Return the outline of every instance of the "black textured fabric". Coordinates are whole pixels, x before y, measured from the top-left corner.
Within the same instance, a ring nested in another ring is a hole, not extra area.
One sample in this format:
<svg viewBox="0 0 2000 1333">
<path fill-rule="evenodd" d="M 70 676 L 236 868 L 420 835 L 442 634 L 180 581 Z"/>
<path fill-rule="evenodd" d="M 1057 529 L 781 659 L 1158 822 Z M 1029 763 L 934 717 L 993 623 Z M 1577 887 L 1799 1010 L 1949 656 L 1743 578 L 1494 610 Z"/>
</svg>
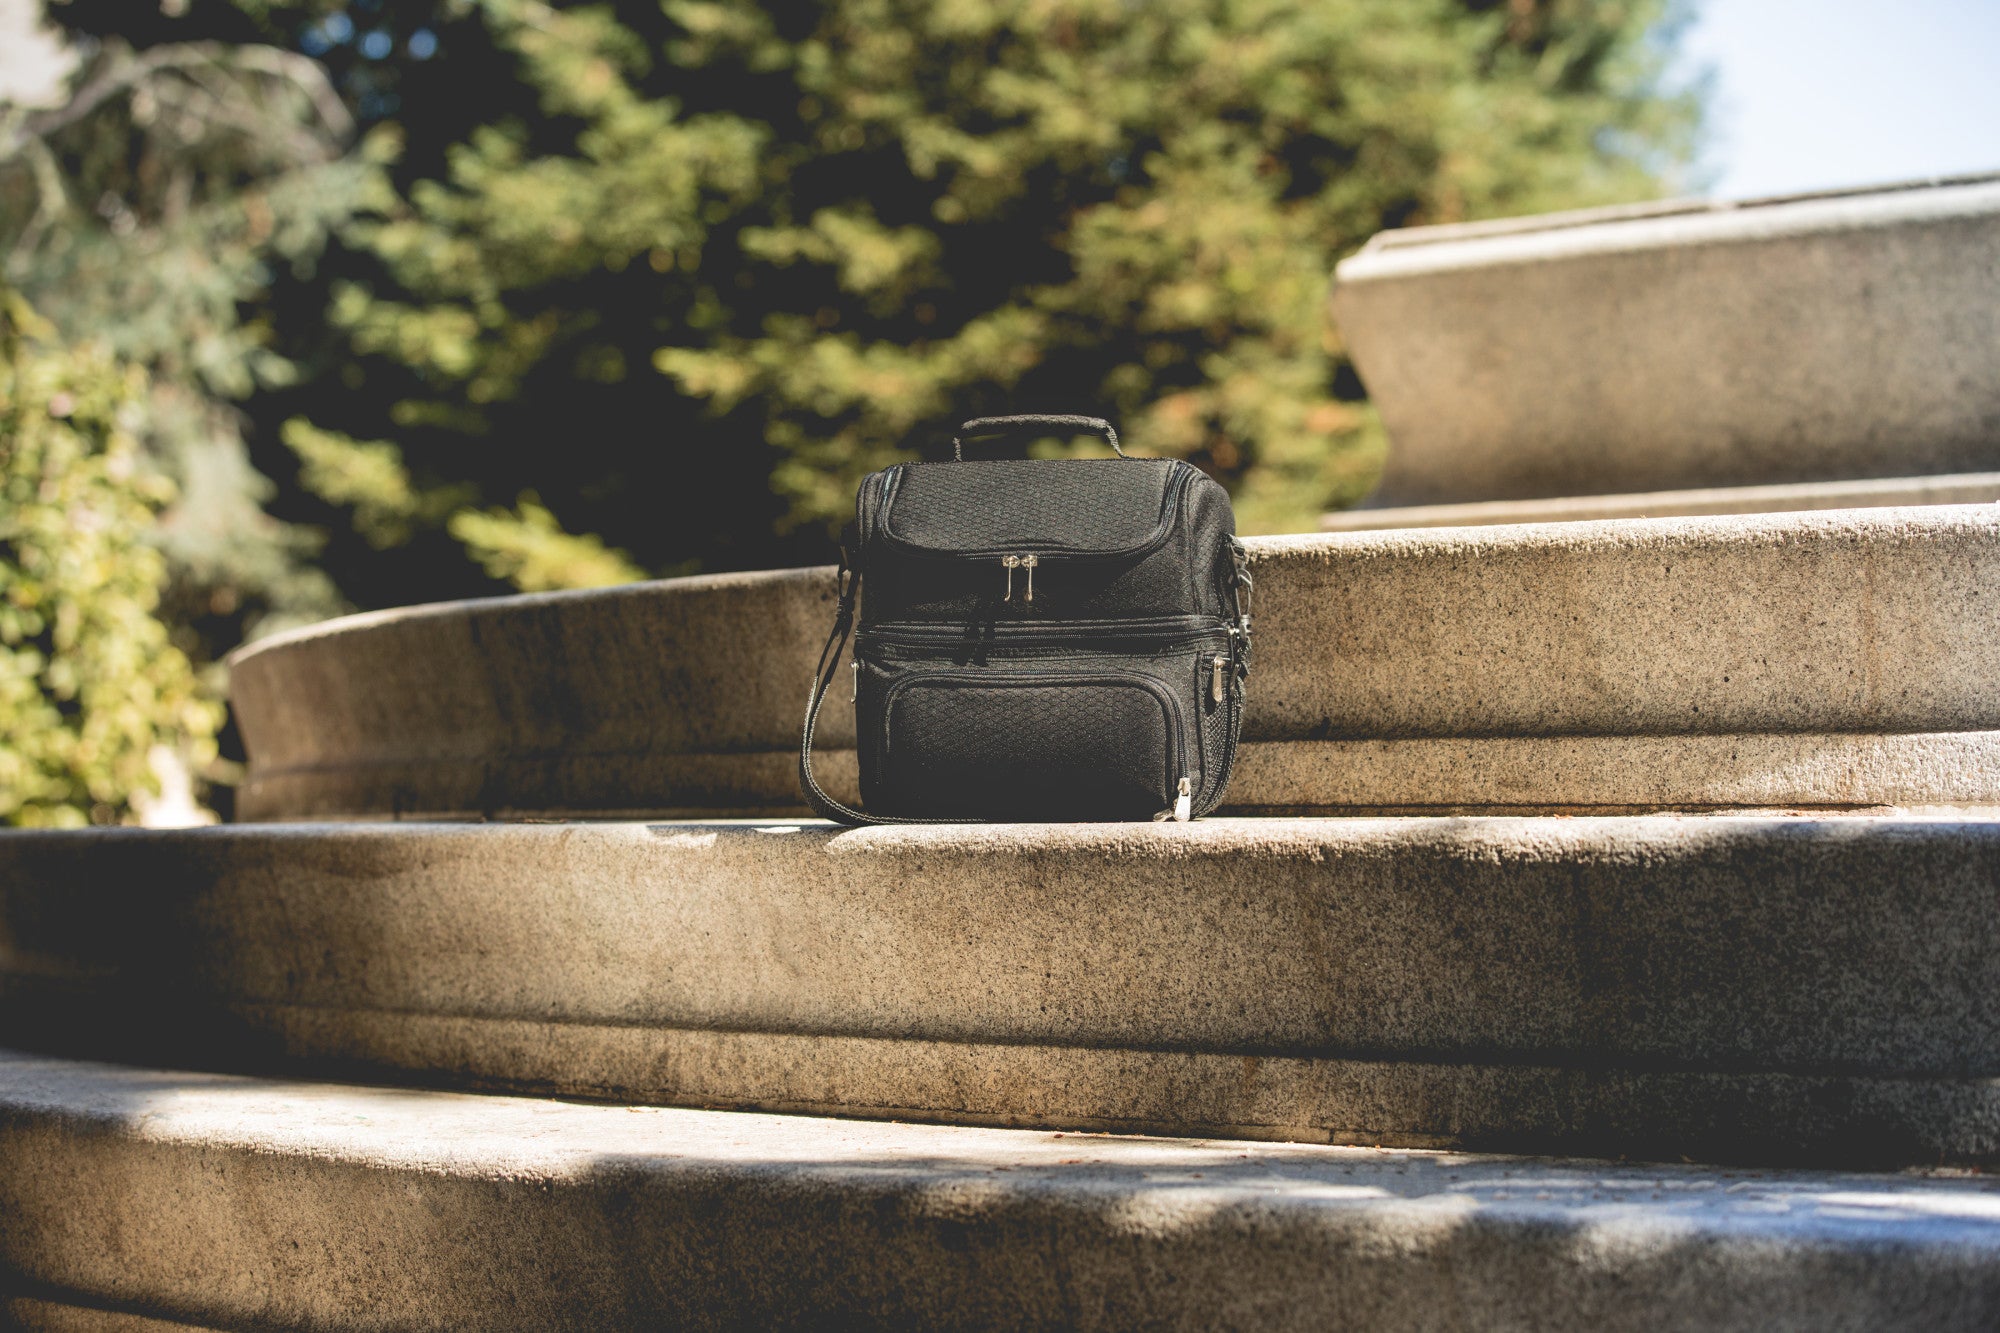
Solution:
<svg viewBox="0 0 2000 1333">
<path fill-rule="evenodd" d="M 1117 815 L 1144 818 L 1171 804 L 1181 756 L 1176 744 L 1179 720 L 1170 716 L 1171 703 L 1139 678 L 1057 676 L 986 670 L 984 682 L 961 676 L 916 675 L 904 681 L 886 710 L 885 780 L 901 808 L 925 816 L 1059 820 Z"/>
<path fill-rule="evenodd" d="M 884 509 L 883 530 L 893 541 L 935 552 L 1030 551 L 1042 554 L 1115 552 L 1132 549 L 1157 537 L 1166 521 L 1167 493 L 1179 474 L 1171 461 L 1135 459 L 1031 460 L 1023 459 L 906 465 Z"/>
<path fill-rule="evenodd" d="M 834 628 L 815 676 L 800 753 L 801 785 L 816 811 L 843 822 L 1122 819 L 1205 814 L 1221 801 L 1237 747 L 1249 659 L 1248 572 L 1225 491 L 1182 461 L 1122 459 L 1010 460 L 904 465 L 872 475 L 861 486 Z M 829 798 L 811 778 L 811 746 L 817 714 L 855 620 L 857 590 L 863 586 L 855 657 L 858 752 L 866 815 Z"/>
</svg>

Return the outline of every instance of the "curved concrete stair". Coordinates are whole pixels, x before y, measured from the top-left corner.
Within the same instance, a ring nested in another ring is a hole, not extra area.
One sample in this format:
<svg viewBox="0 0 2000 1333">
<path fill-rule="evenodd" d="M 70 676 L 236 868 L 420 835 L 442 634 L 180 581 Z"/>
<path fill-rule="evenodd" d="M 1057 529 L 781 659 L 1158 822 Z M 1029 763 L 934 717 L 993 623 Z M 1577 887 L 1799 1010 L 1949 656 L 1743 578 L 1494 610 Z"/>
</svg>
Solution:
<svg viewBox="0 0 2000 1333">
<path fill-rule="evenodd" d="M 215 1328 L 418 1329 L 744 1327 L 1427 1329 L 1988 1329 L 2000 1318 L 2000 1186 L 1979 1177 L 1796 1174 L 823 1121 L 738 1113 L 596 1106 L 137 1069 L 0 1053 L 0 1296 L 27 1327 L 151 1328 L 151 1318 Z"/>
<path fill-rule="evenodd" d="M 1331 310 L 1393 443 L 1379 491 L 1386 503 L 1423 504 L 1954 472 L 2000 467 L 2000 246 L 2000 174 L 1742 203 L 1690 200 L 1383 232 L 1338 266 Z"/>
<path fill-rule="evenodd" d="M 1228 800 L 1237 812 L 1642 809 L 2000 803 L 2000 526 L 2000 507 L 1977 505 L 1346 534 L 1254 540 L 1258 632 L 1241 755 Z M 807 678 L 830 619 L 830 570 L 688 578 L 615 589 L 441 605 L 347 618 L 262 642 L 234 659 L 231 692 L 251 761 L 238 808 L 243 818 L 784 812 L 799 809 L 794 757 Z M 833 707 L 824 728 L 832 786 L 852 793 L 852 712 Z"/>
<path fill-rule="evenodd" d="M 1355 1142 L 1864 1165 L 2000 1159 L 2000 821 L 1959 818 L 1655 816 L 1587 819 L 1213 820 L 1187 825 L 972 826 L 834 831 L 824 825 L 354 824 L 0 834 L 0 1036 L 42 1049 L 217 1068 L 299 1068 L 663 1102 L 885 1117 Z"/>
</svg>

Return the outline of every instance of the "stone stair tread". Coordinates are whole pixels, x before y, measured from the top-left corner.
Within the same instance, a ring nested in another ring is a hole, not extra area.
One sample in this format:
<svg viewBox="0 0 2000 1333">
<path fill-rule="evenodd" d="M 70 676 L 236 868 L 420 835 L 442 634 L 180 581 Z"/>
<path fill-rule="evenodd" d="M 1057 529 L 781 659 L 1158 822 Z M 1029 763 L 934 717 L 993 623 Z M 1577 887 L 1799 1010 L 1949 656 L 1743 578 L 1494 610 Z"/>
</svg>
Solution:
<svg viewBox="0 0 2000 1333">
<path fill-rule="evenodd" d="M 1227 799 L 1243 813 L 1500 807 L 1520 810 L 1954 804 L 2000 802 L 2000 601 L 2000 507 L 1987 503 L 1253 538 L 1256 655 L 1245 698 L 1243 759 Z M 721 575 L 373 613 L 264 640 L 234 658 L 230 693 L 251 757 L 238 811 L 246 819 L 463 814 L 651 816 L 800 809 L 795 759 L 806 684 L 832 616 L 831 569 Z M 852 711 L 829 707 L 824 738 L 831 789 L 853 800 Z"/>
<path fill-rule="evenodd" d="M 1846 1165 L 2000 1159 L 2000 821 L 1986 814 L 1204 821 L 1186 825 L 976 825 L 840 831 L 818 823 L 318 824 L 0 835 L 0 1037 L 63 1052 L 215 1067 L 349 1067 L 387 1076 L 667 1102 L 965 1122 L 1159 1130 L 1254 1137 L 1812 1160 Z"/>
<path fill-rule="evenodd" d="M 1809 1328 L 1989 1328 L 2000 1315 L 2000 1183 L 1970 1175 L 1785 1172 L 853 1122 L 732 1112 L 614 1106 L 178 1072 L 0 1051 L 0 1265 L 14 1291 L 43 1302 L 227 1326 L 422 1327 L 828 1326 L 848 1320 L 932 1327 Z"/>
<path fill-rule="evenodd" d="M 1913 505 L 1988 503 L 2000 500 L 2000 471 L 1907 477 L 1712 488 L 1351 509 L 1324 515 L 1320 527 L 1326 532 L 1353 532 L 1425 527 L 1491 526 L 1671 517 L 1756 514 Z"/>
</svg>

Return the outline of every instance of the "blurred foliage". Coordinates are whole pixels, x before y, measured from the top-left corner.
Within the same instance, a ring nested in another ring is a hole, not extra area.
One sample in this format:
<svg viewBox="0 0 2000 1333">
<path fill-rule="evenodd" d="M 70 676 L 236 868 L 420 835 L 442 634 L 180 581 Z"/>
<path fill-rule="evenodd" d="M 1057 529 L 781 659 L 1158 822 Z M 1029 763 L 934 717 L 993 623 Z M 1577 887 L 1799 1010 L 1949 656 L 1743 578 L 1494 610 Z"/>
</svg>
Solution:
<svg viewBox="0 0 2000 1333">
<path fill-rule="evenodd" d="M 419 487 L 470 482 L 499 505 L 532 491 L 570 528 L 602 534 L 647 567 L 761 565 L 817 556 L 862 473 L 941 442 L 959 417 L 1010 410 L 1105 411 L 1140 451 L 1185 456 L 1231 485 L 1246 529 L 1296 528 L 1368 491 L 1384 442 L 1323 313 L 1331 264 L 1379 228 L 1649 197 L 1688 152 L 1697 106 L 1660 90 L 1674 30 L 1658 3 L 1567 0 L 1153 0 L 828 0 L 809 6 L 671 0 L 560 8 L 530 0 L 481 0 L 475 59 L 512 77 L 455 84 L 481 114 L 459 139 L 411 146 L 434 169 L 402 174 L 399 204 L 350 233 L 381 265 L 333 286 L 332 319 L 349 340 L 343 393 L 299 406 L 316 423 L 390 441 Z M 435 67 L 448 68 L 463 37 L 446 30 Z"/>
<path fill-rule="evenodd" d="M 19 296 L 0 286 L 0 822 L 54 826 L 129 821 L 158 786 L 155 754 L 162 748 L 194 769 L 213 761 L 221 712 L 154 613 L 168 576 L 166 561 L 149 539 L 157 512 L 174 499 L 173 483 L 151 466 L 133 430 L 144 419 L 145 379 L 98 347 L 65 346 Z"/>
<path fill-rule="evenodd" d="M 1186 457 L 1231 486 L 1247 531 L 1300 527 L 1371 487 L 1385 442 L 1323 309 L 1332 264 L 1379 229 L 1655 196 L 1687 160 L 1700 107 L 1663 81 L 1679 27 L 1673 0 L 616 0 L 53 0 L 48 12 L 75 66 L 18 106 L 0 99 L 0 276 L 53 323 L 48 334 L 8 297 L 0 451 L 4 464 L 0 817 L 49 822 L 126 817 L 157 745 L 206 762 L 219 692 L 221 655 L 244 638 L 346 608 L 821 560 L 862 472 L 941 446 L 962 417 L 1028 409 L 1111 414 L 1136 450 Z"/>
<path fill-rule="evenodd" d="M 351 151 L 354 123 L 346 104 L 315 61 L 239 28 L 228 40 L 168 29 L 144 45 L 117 34 L 69 34 L 78 61 L 61 98 L 48 107 L 0 107 L 0 271 L 69 341 L 101 343 L 118 359 L 148 372 L 133 426 L 155 463 L 173 480 L 177 497 L 151 531 L 173 570 L 164 603 L 181 647 L 210 662 L 250 632 L 323 617 L 344 607 L 333 580 L 313 563 L 320 544 L 315 532 L 277 520 L 263 507 L 278 491 L 249 459 L 242 400 L 297 379 L 298 366 L 272 348 L 269 290 L 278 270 L 308 274 L 332 232 L 364 206 L 390 200 L 374 154 Z"/>
<path fill-rule="evenodd" d="M 59 167 L 67 225 L 34 242 L 16 267 L 68 333 L 103 333 L 154 371 L 155 420 L 230 446 L 207 471 L 187 462 L 167 545 L 194 591 L 175 612 L 209 642 L 342 598 L 364 606 L 655 574 L 818 561 L 862 472 L 940 445 L 963 416 L 1019 409 L 1112 414 L 1137 450 L 1186 457 L 1232 486 L 1247 530 L 1299 527 L 1371 486 L 1384 441 L 1323 310 L 1331 264 L 1378 229 L 1654 196 L 1687 158 L 1699 107 L 1662 82 L 1677 30 L 1668 0 L 820 0 L 813 4 L 627 0 L 583 6 L 507 0 L 69 0 L 52 11 L 87 56 L 75 85 L 162 51 L 200 53 L 212 64 L 159 64 L 160 93 L 125 92 L 36 135 Z M 0 154 L 0 240 L 19 235 L 37 206 L 26 157 Z M 196 84 L 248 114 L 190 114 Z M 199 488 L 231 500 L 196 520 Z M 327 105 L 306 56 L 342 104 Z"/>
<path fill-rule="evenodd" d="M 495 579 L 503 579 L 526 592 L 605 586 L 642 579 L 646 576 L 623 552 L 607 549 L 599 537 L 566 534 L 532 492 L 524 495 L 514 510 L 459 511 L 450 518 L 448 529 Z"/>
</svg>

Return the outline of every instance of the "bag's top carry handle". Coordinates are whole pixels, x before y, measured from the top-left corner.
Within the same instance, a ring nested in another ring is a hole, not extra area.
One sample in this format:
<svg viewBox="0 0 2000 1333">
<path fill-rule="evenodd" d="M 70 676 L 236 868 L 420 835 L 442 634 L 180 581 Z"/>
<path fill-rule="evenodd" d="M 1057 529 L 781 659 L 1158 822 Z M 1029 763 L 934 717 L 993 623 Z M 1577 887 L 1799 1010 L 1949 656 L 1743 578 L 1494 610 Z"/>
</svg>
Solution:
<svg viewBox="0 0 2000 1333">
<path fill-rule="evenodd" d="M 1109 421 L 1094 416 L 1027 414 L 1021 415 L 976 418 L 964 422 L 953 439 L 954 461 L 963 461 L 962 437 L 982 434 L 1013 433 L 1032 428 L 1067 428 L 1101 435 L 1120 458 L 1130 456 L 1124 455 L 1115 430 Z"/>
</svg>

